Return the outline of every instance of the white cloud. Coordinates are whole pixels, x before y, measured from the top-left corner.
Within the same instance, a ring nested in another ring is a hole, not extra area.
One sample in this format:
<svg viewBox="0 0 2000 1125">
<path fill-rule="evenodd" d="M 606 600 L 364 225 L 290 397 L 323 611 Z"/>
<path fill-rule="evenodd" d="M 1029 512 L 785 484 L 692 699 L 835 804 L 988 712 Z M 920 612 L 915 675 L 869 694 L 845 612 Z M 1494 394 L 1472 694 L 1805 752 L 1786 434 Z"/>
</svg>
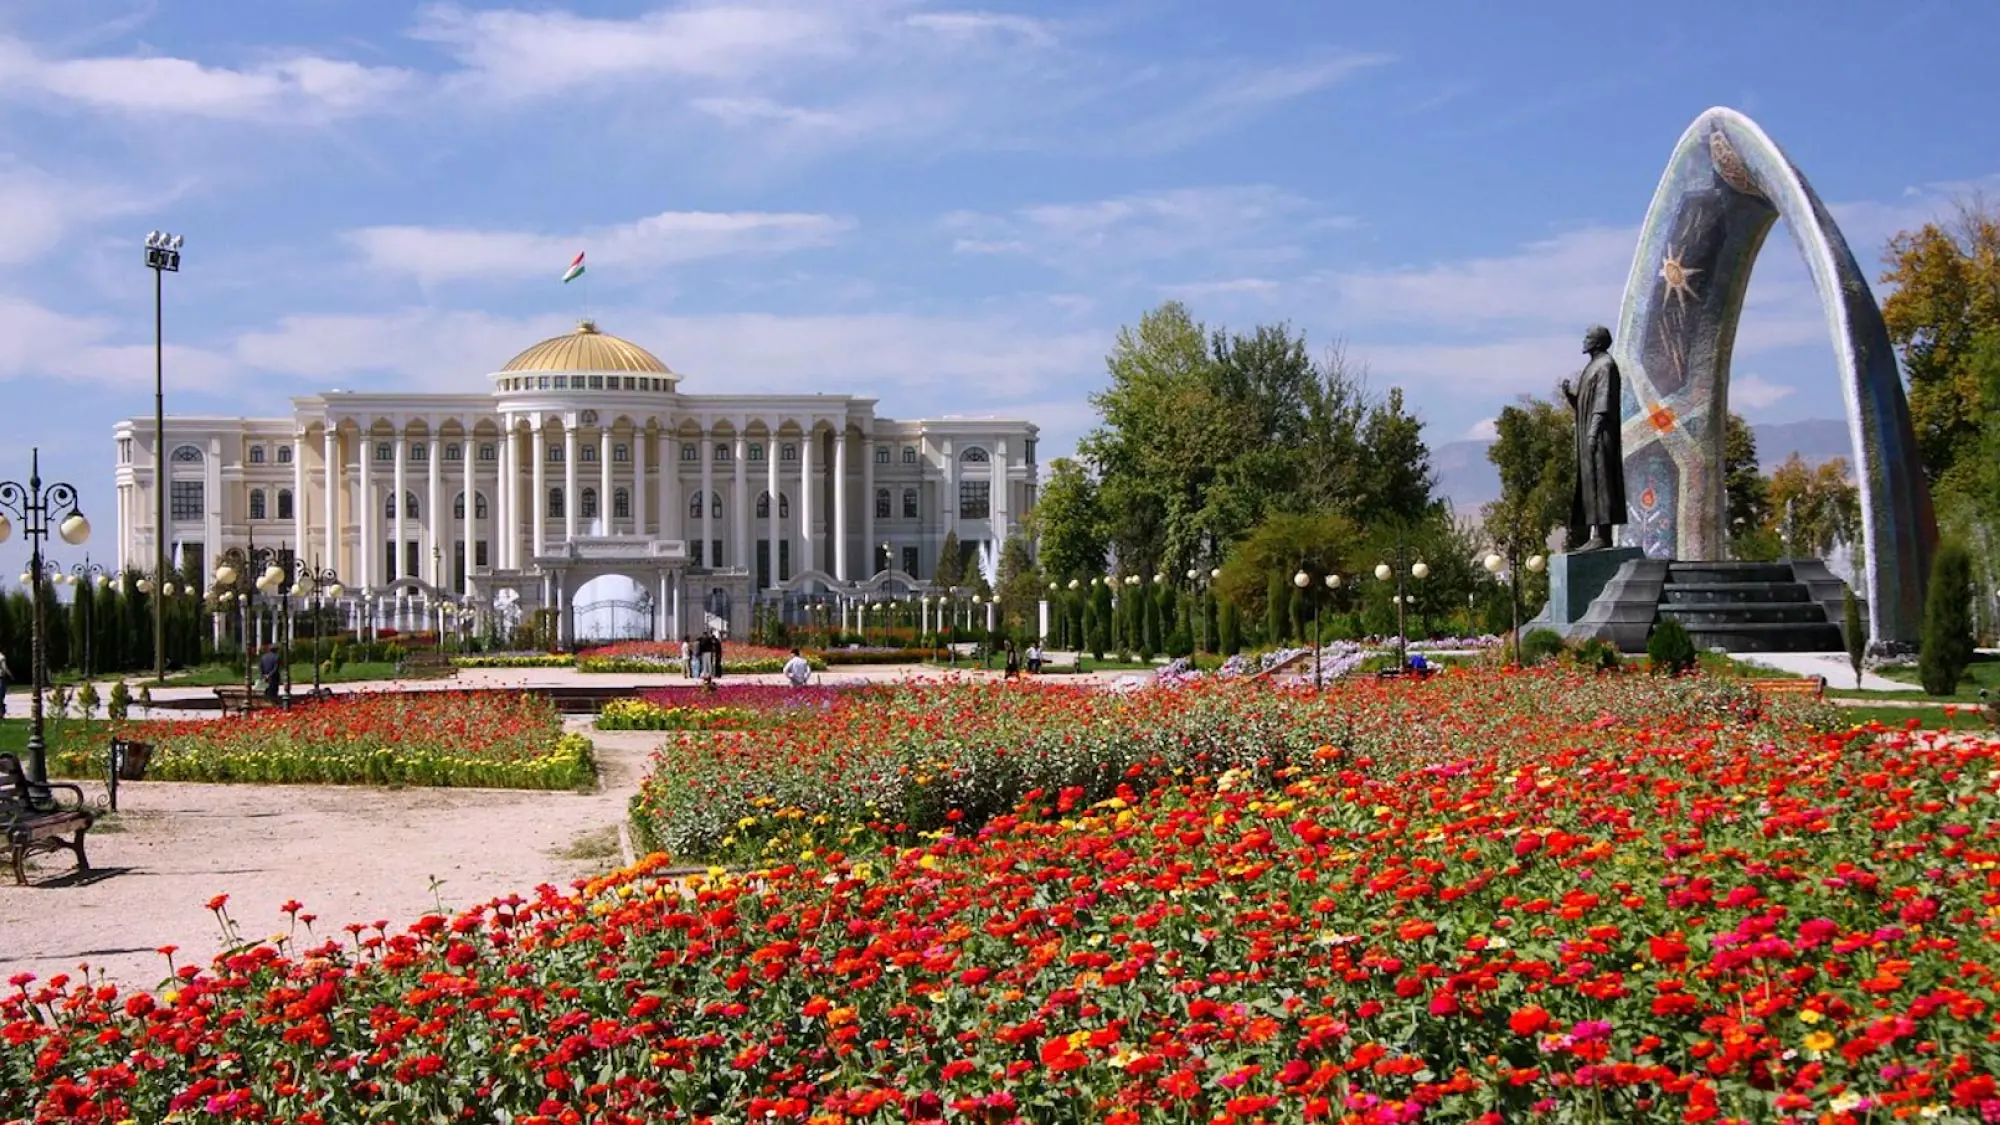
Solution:
<svg viewBox="0 0 2000 1125">
<path fill-rule="evenodd" d="M 1065 269 L 1098 271 L 1198 257 L 1204 266 L 1267 264 L 1299 258 L 1303 239 L 1352 226 L 1350 219 L 1330 214 L 1313 201 L 1268 185 L 1245 185 L 1172 189 L 1083 202 L 1034 205 L 1003 214 L 962 211 L 946 214 L 941 225 L 954 236 L 953 248 L 961 253 L 1018 254 Z"/>
<path fill-rule="evenodd" d="M 104 185 L 60 179 L 0 156 L 0 266 L 32 262 L 57 247 L 72 230 L 100 220 L 141 211 L 154 202 L 135 193 Z"/>
<path fill-rule="evenodd" d="M 123 322 L 110 317 L 83 317 L 62 313 L 19 298 L 0 296 L 0 382 L 32 380 L 40 390 L 28 395 L 10 391 L 10 401 L 34 401 L 37 396 L 80 383 L 105 389 L 125 401 L 139 401 L 141 389 L 150 392 L 154 375 L 154 351 L 151 343 L 125 344 L 113 342 Z M 225 386 L 238 369 L 231 358 L 209 350 L 169 344 L 164 351 L 164 366 L 177 390 L 213 390 Z"/>
<path fill-rule="evenodd" d="M 1233 127 L 1275 105 L 1315 94 L 1367 71 L 1394 62 L 1392 55 L 1344 53 L 1307 63 L 1275 66 L 1265 61 L 1232 69 L 1216 78 L 1203 93 L 1160 114 L 1135 123 L 1126 133 L 1127 146 L 1142 151 L 1165 151 L 1180 148 Z"/>
<path fill-rule="evenodd" d="M 1055 45 L 1057 38 L 1050 25 L 1043 21 L 1019 15 L 981 12 L 920 12 L 905 17 L 904 23 L 909 26 L 937 32 L 943 35 L 961 39 L 996 35 L 1016 37 L 1043 46 Z"/>
<path fill-rule="evenodd" d="M 317 120 L 358 114 L 381 108 L 413 81 L 411 73 L 399 69 L 374 67 L 302 53 L 275 58 L 246 68 L 210 66 L 184 58 L 161 56 L 114 56 L 44 59 L 19 40 L 0 39 L 0 93 L 11 91 L 56 98 L 106 112 L 149 118 L 180 116 L 232 120 Z"/>
<path fill-rule="evenodd" d="M 468 278 L 516 279 L 543 276 L 557 278 L 578 250 L 588 253 L 587 265 L 636 266 L 649 272 L 669 264 L 741 254 L 775 254 L 829 245 L 852 227 L 851 221 L 823 214 L 768 212 L 665 212 L 632 222 L 563 235 L 421 226 L 380 226 L 350 232 L 347 236 L 371 269 L 410 276 L 426 284 Z"/>
<path fill-rule="evenodd" d="M 1728 394 L 1732 408 L 1740 410 L 1759 410 L 1773 406 L 1795 393 L 1794 387 L 1777 383 L 1757 374 L 1731 377 Z"/>
<path fill-rule="evenodd" d="M 1477 421 L 1467 428 L 1462 435 L 1461 440 L 1476 441 L 1491 441 L 1497 439 L 1497 417 L 1487 417 Z"/>
</svg>

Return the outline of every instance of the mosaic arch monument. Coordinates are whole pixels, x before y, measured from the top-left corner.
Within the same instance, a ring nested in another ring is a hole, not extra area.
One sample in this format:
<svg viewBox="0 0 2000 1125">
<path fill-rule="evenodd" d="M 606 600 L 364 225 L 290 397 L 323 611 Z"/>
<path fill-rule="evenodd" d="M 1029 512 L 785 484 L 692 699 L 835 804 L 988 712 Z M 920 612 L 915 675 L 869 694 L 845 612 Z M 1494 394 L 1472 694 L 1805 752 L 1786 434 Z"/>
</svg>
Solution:
<svg viewBox="0 0 2000 1125">
<path fill-rule="evenodd" d="M 1877 642 L 1915 644 L 1920 632 L 1923 590 L 1937 533 L 1933 506 L 1917 451 L 1896 357 L 1865 275 L 1823 203 L 1778 146 L 1750 119 L 1725 107 L 1700 114 L 1678 142 L 1648 211 L 1626 288 L 1613 354 L 1624 376 L 1623 437 L 1630 519 L 1624 533 L 1651 557 L 1708 560 L 1726 556 L 1723 456 L 1731 352 L 1752 268 L 1773 222 L 1783 216 L 1808 266 L 1828 324 L 1858 473 L 1865 562 L 1862 582 L 1873 637 Z"/>
</svg>

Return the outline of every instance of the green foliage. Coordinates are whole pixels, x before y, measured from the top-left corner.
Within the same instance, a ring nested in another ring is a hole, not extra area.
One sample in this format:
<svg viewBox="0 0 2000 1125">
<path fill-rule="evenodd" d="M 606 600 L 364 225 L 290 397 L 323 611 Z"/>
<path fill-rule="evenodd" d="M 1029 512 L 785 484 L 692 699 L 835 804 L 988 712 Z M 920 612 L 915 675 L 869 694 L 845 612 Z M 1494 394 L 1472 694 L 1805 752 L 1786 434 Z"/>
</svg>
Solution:
<svg viewBox="0 0 2000 1125">
<path fill-rule="evenodd" d="M 1824 557 L 1837 542 L 1857 543 L 1861 535 L 1858 487 L 1850 480 L 1850 466 L 1844 458 L 1835 458 L 1809 469 L 1795 452 L 1772 474 L 1769 483 L 1770 529 L 1783 550 L 1796 557 Z"/>
<path fill-rule="evenodd" d="M 93 681 L 85 679 L 77 689 L 75 700 L 76 708 L 80 717 L 87 720 L 95 718 L 101 699 Z"/>
<path fill-rule="evenodd" d="M 132 701 L 132 697 L 128 684 L 121 679 L 114 682 L 109 691 L 106 706 L 106 717 L 114 722 L 125 722 L 129 716 Z"/>
<path fill-rule="evenodd" d="M 1860 611 L 1860 604 L 1851 586 L 1843 589 L 1843 636 L 1857 690 L 1861 687 L 1866 652 L 1869 640 L 1866 624 Z"/>
<path fill-rule="evenodd" d="M 1725 529 L 1733 557 L 1740 559 L 1762 559 L 1778 557 L 1775 541 L 1768 531 L 1771 508 L 1769 482 L 1762 474 L 1753 430 L 1740 416 L 1732 412 L 1728 416 L 1724 447 Z"/>
<path fill-rule="evenodd" d="M 939 559 L 932 578 L 933 585 L 941 589 L 962 585 L 964 577 L 963 555 L 959 540 L 954 532 L 947 532 L 941 545 Z"/>
<path fill-rule="evenodd" d="M 1578 666 L 1598 671 L 1614 671 L 1622 666 L 1622 656 L 1616 647 L 1600 638 L 1593 637 L 1584 641 L 1574 652 L 1574 661 Z"/>
<path fill-rule="evenodd" d="M 1539 628 L 1525 632 L 1520 641 L 1520 663 L 1524 666 L 1531 666 L 1559 657 L 1568 649 L 1560 634 L 1551 629 Z"/>
<path fill-rule="evenodd" d="M 1927 592 L 1925 617 L 1919 656 L 1919 678 L 1926 693 L 1945 697 L 1954 693 L 1976 650 L 1971 617 L 1971 561 L 1963 546 L 1951 541 L 1941 544 L 1934 559 Z"/>
<path fill-rule="evenodd" d="M 2000 213 L 1980 198 L 1961 204 L 1953 218 L 1897 234 L 1887 245 L 1884 282 L 1892 292 L 1882 303 L 1883 317 L 1909 380 L 1908 401 L 1920 454 L 1934 485 L 1951 479 L 1962 460 L 1978 451 L 1984 435 L 1992 431 L 1995 403 L 1980 385 L 1980 338 L 2000 327 Z"/>
<path fill-rule="evenodd" d="M 1061 582 L 1102 574 L 1106 561 L 1105 518 L 1100 504 L 1097 485 L 1082 464 L 1069 458 L 1058 458 L 1050 463 L 1048 477 L 1040 489 L 1034 507 L 1027 517 L 1027 526 L 1039 543 L 1039 560 L 1048 578 Z"/>
<path fill-rule="evenodd" d="M 1039 604 L 1045 593 L 1042 573 L 1037 567 L 1026 540 L 1018 535 L 1011 535 L 1003 542 L 998 568 L 1001 627 L 1009 631 L 1030 630 L 1038 624 Z"/>
<path fill-rule="evenodd" d="M 1502 495 L 1482 510 L 1482 526 L 1489 541 L 1517 563 L 1544 552 L 1550 531 L 1567 521 L 1575 475 L 1573 414 L 1567 407 L 1549 400 L 1527 399 L 1502 409 L 1496 420 L 1496 440 L 1486 454 L 1499 473 Z M 1524 615 L 1531 616 L 1548 600 L 1548 575 L 1523 569 L 1519 578 Z"/>
<path fill-rule="evenodd" d="M 1678 620 L 1670 617 L 1660 619 L 1654 626 L 1648 638 L 1647 651 L 1650 670 L 1678 675 L 1694 670 L 1698 659 L 1698 652 L 1690 636 Z"/>
<path fill-rule="evenodd" d="M 1288 622 L 1291 583 L 1284 574 L 1273 571 L 1268 574 L 1266 588 L 1264 642 L 1268 645 L 1277 645 L 1284 639 Z"/>
<path fill-rule="evenodd" d="M 1291 576 L 1303 567 L 1316 583 L 1329 573 L 1341 573 L 1357 564 L 1352 561 L 1359 537 L 1352 521 L 1336 513 L 1322 512 L 1311 514 L 1277 513 L 1267 518 L 1232 550 L 1214 589 L 1217 596 L 1255 619 L 1261 617 L 1270 624 L 1273 604 L 1281 602 L 1279 622 L 1290 621 Z"/>
<path fill-rule="evenodd" d="M 1242 650 L 1242 639 L 1237 610 L 1233 603 L 1222 602 L 1217 611 L 1218 651 L 1223 656 L 1235 655 Z"/>
</svg>

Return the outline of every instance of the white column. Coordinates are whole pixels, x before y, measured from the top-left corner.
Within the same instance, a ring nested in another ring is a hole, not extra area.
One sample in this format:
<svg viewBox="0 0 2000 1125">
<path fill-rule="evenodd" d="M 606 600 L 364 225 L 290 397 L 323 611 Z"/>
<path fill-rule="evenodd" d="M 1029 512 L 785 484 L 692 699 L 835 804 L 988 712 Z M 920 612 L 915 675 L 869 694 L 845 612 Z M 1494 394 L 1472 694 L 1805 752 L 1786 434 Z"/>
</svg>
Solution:
<svg viewBox="0 0 2000 1125">
<path fill-rule="evenodd" d="M 703 566 L 713 569 L 719 564 L 714 556 L 713 513 L 715 503 L 711 441 L 712 431 L 704 427 L 699 438 L 698 453 L 701 470 L 701 507 L 699 524 L 702 541 Z"/>
<path fill-rule="evenodd" d="M 733 524 L 731 532 L 734 543 L 730 554 L 733 564 L 754 571 L 754 545 L 750 542 L 748 516 L 750 510 L 746 482 L 747 441 L 745 436 L 743 420 L 739 418 L 733 444 Z M 751 579 L 754 585 L 754 572 Z"/>
<path fill-rule="evenodd" d="M 575 414 L 563 418 L 564 446 L 564 535 L 566 542 L 573 542 L 578 536 L 578 461 L 579 446 Z"/>
<path fill-rule="evenodd" d="M 529 450 L 532 492 L 528 509 L 531 522 L 531 542 L 533 555 L 539 557 L 546 553 L 547 494 L 545 476 L 546 451 L 543 447 L 545 430 L 543 419 L 538 417 L 533 420 L 530 431 Z"/>
<path fill-rule="evenodd" d="M 663 423 L 660 446 L 659 531 L 660 538 L 685 540 L 682 495 L 679 478 L 680 443 L 677 437 L 665 429 Z"/>
<path fill-rule="evenodd" d="M 360 588 L 364 593 L 372 587 L 375 570 L 374 532 L 378 522 L 379 513 L 375 506 L 372 483 L 373 443 L 371 435 L 364 431 L 358 435 L 357 472 L 358 476 L 357 521 L 359 527 L 358 556 L 355 572 L 359 576 Z"/>
<path fill-rule="evenodd" d="M 633 449 L 634 465 L 631 509 L 635 535 L 642 537 L 647 536 L 647 514 L 648 434 L 642 422 L 635 429 L 633 436 Z M 660 608 L 656 615 L 656 621 L 664 622 L 664 599 L 656 603 Z"/>
<path fill-rule="evenodd" d="M 684 571 L 674 574 L 671 583 L 671 608 L 670 627 L 674 635 L 685 635 L 687 631 L 682 620 L 682 588 L 684 584 Z"/>
<path fill-rule="evenodd" d="M 223 513 L 225 500 L 221 485 L 221 445 L 219 439 L 208 442 L 208 455 L 204 458 L 205 504 L 204 536 L 206 543 L 206 555 L 204 565 L 212 569 L 225 545 L 222 540 Z"/>
<path fill-rule="evenodd" d="M 598 455 L 600 471 L 598 516 L 603 533 L 608 535 L 613 531 L 612 516 L 613 463 L 611 457 L 611 425 L 607 422 L 600 428 L 598 438 Z"/>
<path fill-rule="evenodd" d="M 292 491 L 293 499 L 293 541 L 298 557 L 305 558 L 309 553 L 305 459 L 306 433 L 302 430 L 295 434 L 292 447 L 293 479 Z"/>
<path fill-rule="evenodd" d="M 992 505 L 990 514 L 993 540 L 996 552 L 1002 549 L 1008 533 L 1009 506 L 1007 491 L 1009 478 L 1008 469 L 1008 444 L 1004 438 L 997 438 L 994 443 L 993 454 L 990 463 Z"/>
<path fill-rule="evenodd" d="M 511 570 L 517 563 L 519 532 L 522 522 L 518 500 L 518 435 L 510 416 L 501 414 L 497 448 L 496 517 L 494 532 L 497 567 Z M 473 455 L 468 448 L 467 457 Z"/>
<path fill-rule="evenodd" d="M 340 464 L 336 423 L 329 418 L 323 429 L 323 459 L 325 546 L 324 566 L 335 569 L 336 573 L 341 572 L 339 555 L 340 533 L 339 507 L 337 501 L 342 473 Z"/>
<path fill-rule="evenodd" d="M 943 479 L 940 509 L 943 515 L 943 535 L 955 533 L 957 518 L 957 461 L 953 443 L 946 439 L 941 444 L 943 467 Z"/>
<path fill-rule="evenodd" d="M 403 427 L 399 422 L 394 433 L 393 470 L 392 475 L 394 491 L 393 502 L 393 533 L 395 538 L 387 578 L 392 581 L 405 576 L 407 535 L 405 498 L 407 493 L 406 458 L 408 443 Z"/>
<path fill-rule="evenodd" d="M 779 560 L 780 544 L 783 539 L 783 522 L 781 516 L 779 462 L 780 444 L 775 428 L 768 428 L 765 447 L 766 465 L 766 488 L 770 496 L 768 530 L 769 575 L 771 584 L 776 585 L 780 579 Z"/>
<path fill-rule="evenodd" d="M 437 439 L 439 424 L 438 419 L 430 419 L 427 426 L 426 455 L 428 470 L 428 488 L 427 509 L 428 525 L 426 546 L 433 551 L 430 579 L 431 584 L 441 589 L 450 586 L 445 572 L 451 560 L 445 549 L 449 545 L 447 536 L 448 516 L 441 509 L 441 473 L 442 445 Z"/>
<path fill-rule="evenodd" d="M 834 533 L 832 549 L 833 574 L 837 580 L 844 581 L 848 579 L 847 556 L 847 452 L 848 442 L 844 418 L 835 436 L 833 482 L 834 494 L 833 499 Z"/>
<path fill-rule="evenodd" d="M 476 448 L 468 429 L 467 440 L 462 443 L 462 481 L 465 498 L 464 515 L 461 526 L 461 537 L 464 565 L 464 577 L 459 592 L 470 596 L 473 586 L 472 574 L 476 557 L 475 547 L 478 540 L 476 516 Z M 503 451 L 500 455 L 504 460 L 505 455 Z"/>
<path fill-rule="evenodd" d="M 875 572 L 874 562 L 877 545 L 875 537 L 875 516 L 876 508 L 874 470 L 875 456 L 872 441 L 864 440 L 860 446 L 863 471 L 863 506 L 862 519 L 863 555 L 862 578 L 871 577 Z"/>
<path fill-rule="evenodd" d="M 799 520 L 801 551 L 799 566 L 801 572 L 816 569 L 815 512 L 815 465 L 818 446 L 816 423 L 809 422 L 801 443 L 800 494 Z"/>
</svg>

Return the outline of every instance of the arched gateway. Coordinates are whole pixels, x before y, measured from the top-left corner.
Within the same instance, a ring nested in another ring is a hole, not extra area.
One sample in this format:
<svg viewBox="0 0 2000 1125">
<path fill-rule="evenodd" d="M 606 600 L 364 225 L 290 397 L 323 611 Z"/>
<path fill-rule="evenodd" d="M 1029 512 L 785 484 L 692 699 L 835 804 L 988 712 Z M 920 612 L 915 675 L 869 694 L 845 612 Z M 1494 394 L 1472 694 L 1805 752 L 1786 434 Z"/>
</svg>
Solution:
<svg viewBox="0 0 2000 1125">
<path fill-rule="evenodd" d="M 1623 439 L 1631 516 L 1627 531 L 1650 556 L 1702 560 L 1722 558 L 1726 542 L 1723 459 L 1731 352 L 1751 269 L 1775 219 L 1783 216 L 1809 267 L 1832 337 L 1858 473 L 1871 636 L 1882 642 L 1915 643 L 1920 629 L 1923 590 L 1938 532 L 1893 348 L 1865 275 L 1823 203 L 1778 146 L 1750 119 L 1725 107 L 1705 111 L 1682 135 L 1652 201 L 1628 279 L 1614 353 L 1625 379 Z"/>
</svg>

